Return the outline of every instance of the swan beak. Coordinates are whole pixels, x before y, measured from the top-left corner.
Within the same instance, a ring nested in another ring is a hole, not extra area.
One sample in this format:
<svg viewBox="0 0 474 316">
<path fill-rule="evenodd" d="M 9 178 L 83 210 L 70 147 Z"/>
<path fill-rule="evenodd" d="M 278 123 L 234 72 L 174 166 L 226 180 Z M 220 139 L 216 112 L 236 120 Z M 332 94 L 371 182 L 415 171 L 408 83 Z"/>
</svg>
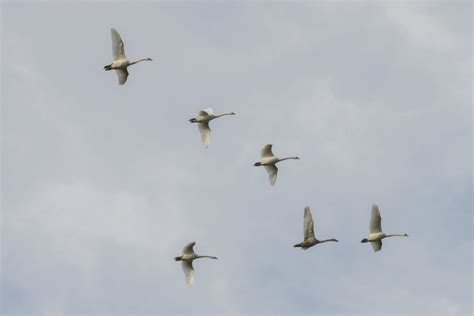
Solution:
<svg viewBox="0 0 474 316">
<path fill-rule="evenodd" d="M 301 159 L 298 157 L 296 157 L 296 159 Z"/>
<path fill-rule="evenodd" d="M 231 115 L 235 115 L 235 112 L 231 112 Z"/>
</svg>

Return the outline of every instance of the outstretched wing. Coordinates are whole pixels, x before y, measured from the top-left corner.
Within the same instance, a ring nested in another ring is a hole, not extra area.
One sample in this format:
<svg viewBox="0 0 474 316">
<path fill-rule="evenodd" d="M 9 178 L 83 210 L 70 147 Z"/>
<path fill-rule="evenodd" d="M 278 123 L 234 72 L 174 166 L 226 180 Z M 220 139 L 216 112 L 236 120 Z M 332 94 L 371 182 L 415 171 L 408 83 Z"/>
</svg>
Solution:
<svg viewBox="0 0 474 316">
<path fill-rule="evenodd" d="M 381 240 L 379 241 L 370 242 L 374 251 L 375 252 L 380 251 L 382 247 L 382 242 Z"/>
<path fill-rule="evenodd" d="M 206 116 L 213 115 L 213 113 L 214 113 L 212 108 L 208 108 L 201 110 L 198 114 L 198 116 Z"/>
<path fill-rule="evenodd" d="M 126 57 L 124 51 L 124 44 L 119 34 L 116 29 L 113 28 L 111 29 L 112 41 L 113 61 L 124 59 L 126 59 Z"/>
<path fill-rule="evenodd" d="M 116 73 L 118 77 L 119 86 L 120 85 L 124 85 L 127 80 L 129 74 L 127 69 L 125 68 L 121 69 L 116 69 Z"/>
<path fill-rule="evenodd" d="M 193 246 L 194 248 L 195 242 L 193 241 L 189 243 L 183 248 L 182 253 L 183 254 L 190 254 L 194 253 Z"/>
<path fill-rule="evenodd" d="M 266 144 L 268 145 L 264 145 L 261 150 L 261 158 L 273 157 L 274 155 L 272 151 L 272 144 Z"/>
<path fill-rule="evenodd" d="M 126 83 L 124 82 L 127 82 L 128 75 L 128 71 L 127 68 L 122 68 L 124 69 L 115 69 L 115 74 L 116 72 L 119 81 L 119 85 L 122 85 Z"/>
<path fill-rule="evenodd" d="M 304 210 L 304 238 L 305 240 L 310 239 L 315 239 L 314 229 L 314 225 L 312 215 L 309 207 L 306 207 Z"/>
<path fill-rule="evenodd" d="M 266 165 L 264 166 L 269 176 L 269 180 L 271 185 L 274 186 L 276 181 L 277 177 L 278 168 L 274 165 Z"/>
<path fill-rule="evenodd" d="M 370 233 L 378 233 L 382 231 L 381 226 L 381 219 L 380 212 L 378 206 L 379 205 L 374 204 L 372 207 L 372 211 L 370 225 Z"/>
<path fill-rule="evenodd" d="M 194 269 L 191 261 L 184 261 L 184 260 L 181 262 L 183 271 L 184 271 L 186 283 L 189 287 L 191 287 L 193 283 Z"/>
<path fill-rule="evenodd" d="M 210 136 L 211 130 L 209 126 L 209 122 L 202 122 L 197 124 L 201 135 L 201 139 L 203 144 L 206 149 L 210 143 Z"/>
</svg>

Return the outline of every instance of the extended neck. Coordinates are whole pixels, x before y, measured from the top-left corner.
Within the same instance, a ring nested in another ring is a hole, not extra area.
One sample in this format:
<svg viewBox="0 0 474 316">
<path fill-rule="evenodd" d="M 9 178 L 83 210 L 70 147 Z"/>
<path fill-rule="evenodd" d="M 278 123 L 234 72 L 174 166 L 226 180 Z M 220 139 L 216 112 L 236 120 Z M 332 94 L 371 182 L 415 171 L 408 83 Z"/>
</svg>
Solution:
<svg viewBox="0 0 474 316">
<path fill-rule="evenodd" d="M 334 242 L 338 242 L 338 240 L 334 239 L 329 239 L 325 240 L 322 240 L 318 242 L 320 243 L 329 242 L 330 241 Z"/>
<path fill-rule="evenodd" d="M 297 156 L 293 157 L 288 157 L 280 159 L 277 161 L 279 162 L 290 159 L 299 159 L 299 157 L 295 157 Z"/>
<path fill-rule="evenodd" d="M 396 233 L 392 234 L 387 234 L 386 233 L 385 238 L 388 237 L 398 236 L 403 237 L 408 237 L 408 234 L 404 233 Z"/>
<path fill-rule="evenodd" d="M 129 66 L 130 65 L 132 65 L 142 61 L 152 61 L 152 59 L 150 58 L 144 58 L 134 61 L 130 62 Z"/>
<path fill-rule="evenodd" d="M 217 115 L 215 115 L 214 118 L 216 118 L 228 115 L 235 115 L 235 113 L 233 112 L 227 112 Z"/>
<path fill-rule="evenodd" d="M 202 256 L 198 255 L 196 258 L 196 259 L 199 258 L 204 258 L 217 259 L 217 257 L 212 256 L 208 256 L 204 255 Z"/>
</svg>

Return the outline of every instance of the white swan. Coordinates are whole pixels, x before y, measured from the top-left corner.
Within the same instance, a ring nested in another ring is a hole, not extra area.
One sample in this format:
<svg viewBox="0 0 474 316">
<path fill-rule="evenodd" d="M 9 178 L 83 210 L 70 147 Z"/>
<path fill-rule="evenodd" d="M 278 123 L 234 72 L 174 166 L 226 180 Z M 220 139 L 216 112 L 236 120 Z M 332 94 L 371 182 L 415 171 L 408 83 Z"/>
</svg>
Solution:
<svg viewBox="0 0 474 316">
<path fill-rule="evenodd" d="M 177 261 L 181 261 L 182 265 L 182 268 L 185 274 L 185 277 L 187 285 L 191 287 L 193 283 L 194 269 L 192 263 L 195 259 L 202 258 L 206 258 L 217 259 L 217 257 L 211 256 L 201 256 L 196 254 L 193 249 L 195 243 L 196 242 L 192 241 L 185 246 L 182 251 L 182 255 L 174 258 Z"/>
<path fill-rule="evenodd" d="M 113 61 L 111 64 L 104 66 L 105 71 L 115 69 L 118 77 L 118 81 L 120 85 L 123 85 L 126 81 L 129 74 L 127 68 L 129 66 L 145 60 L 152 61 L 152 59 L 147 57 L 148 58 L 143 58 L 132 62 L 127 59 L 124 52 L 124 44 L 118 32 L 113 27 L 111 30 L 112 37 L 112 41 Z"/>
<path fill-rule="evenodd" d="M 224 116 L 229 115 L 235 115 L 235 112 L 228 112 L 217 115 L 214 115 L 212 108 L 207 108 L 200 111 L 196 117 L 189 119 L 190 123 L 198 123 L 198 127 L 201 135 L 201 139 L 203 144 L 206 149 L 210 143 L 210 136 L 211 130 L 209 126 L 209 122 L 214 119 Z"/>
<path fill-rule="evenodd" d="M 315 238 L 314 229 L 314 227 L 312 215 L 309 207 L 304 208 L 304 241 L 298 244 L 294 245 L 294 247 L 300 247 L 304 250 L 305 250 L 317 244 L 318 244 L 330 241 L 337 242 L 339 241 L 335 239 L 319 240 Z"/>
<path fill-rule="evenodd" d="M 363 243 L 370 242 L 374 251 L 376 252 L 382 249 L 382 239 L 389 237 L 397 236 L 408 237 L 408 234 L 405 233 L 401 234 L 386 234 L 382 232 L 381 223 L 381 218 L 379 208 L 375 203 L 372 207 L 372 211 L 370 225 L 370 234 L 360 242 Z"/>
<path fill-rule="evenodd" d="M 267 144 L 262 147 L 261 152 L 261 160 L 255 163 L 254 166 L 264 166 L 266 170 L 269 175 L 269 180 L 271 185 L 274 186 L 277 178 L 278 168 L 276 167 L 276 163 L 289 159 L 299 159 L 299 157 L 288 157 L 280 159 L 275 156 L 272 151 L 272 144 Z"/>
</svg>

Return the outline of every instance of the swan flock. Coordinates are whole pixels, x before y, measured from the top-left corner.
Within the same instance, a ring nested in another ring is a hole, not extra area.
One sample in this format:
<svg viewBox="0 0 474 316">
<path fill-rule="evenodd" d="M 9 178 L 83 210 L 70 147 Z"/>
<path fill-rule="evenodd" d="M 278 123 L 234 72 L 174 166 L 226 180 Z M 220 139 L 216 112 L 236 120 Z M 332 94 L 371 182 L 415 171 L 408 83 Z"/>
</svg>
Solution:
<svg viewBox="0 0 474 316">
<path fill-rule="evenodd" d="M 153 61 L 148 56 L 134 61 L 127 59 L 124 49 L 124 44 L 119 33 L 116 29 L 111 28 L 112 48 L 112 52 L 113 62 L 102 67 L 107 71 L 115 70 L 118 78 L 119 85 L 124 85 L 127 81 L 129 74 L 128 67 L 143 61 Z M 398 233 L 386 234 L 382 231 L 381 224 L 381 217 L 378 205 L 374 204 L 372 207 L 371 216 L 369 227 L 369 234 L 361 240 L 361 243 L 370 243 L 375 253 L 382 249 L 382 240 L 391 237 L 408 237 L 407 233 Z M 271 186 L 275 185 L 278 173 L 277 163 L 287 160 L 299 160 L 299 156 L 291 156 L 283 158 L 279 158 L 275 156 L 272 150 L 273 144 L 265 144 L 260 151 L 260 160 L 254 163 L 254 166 L 263 166 L 268 174 L 269 182 Z M 197 124 L 201 139 L 202 144 L 206 149 L 210 144 L 210 138 L 211 130 L 209 124 L 212 120 L 225 116 L 234 116 L 235 112 L 226 112 L 216 115 L 211 107 L 199 111 L 195 117 L 188 119 L 190 123 Z M 192 263 L 197 259 L 205 258 L 217 260 L 216 256 L 199 255 L 195 253 L 193 248 L 197 242 L 193 241 L 185 245 L 182 250 L 181 255 L 174 258 L 176 261 L 180 261 L 185 277 L 186 284 L 191 287 L 193 284 L 195 270 Z M 309 207 L 305 207 L 304 211 L 303 226 L 303 241 L 293 246 L 305 250 L 322 243 L 331 242 L 339 242 L 334 238 L 322 240 L 317 239 L 315 235 L 313 217 Z"/>
</svg>

